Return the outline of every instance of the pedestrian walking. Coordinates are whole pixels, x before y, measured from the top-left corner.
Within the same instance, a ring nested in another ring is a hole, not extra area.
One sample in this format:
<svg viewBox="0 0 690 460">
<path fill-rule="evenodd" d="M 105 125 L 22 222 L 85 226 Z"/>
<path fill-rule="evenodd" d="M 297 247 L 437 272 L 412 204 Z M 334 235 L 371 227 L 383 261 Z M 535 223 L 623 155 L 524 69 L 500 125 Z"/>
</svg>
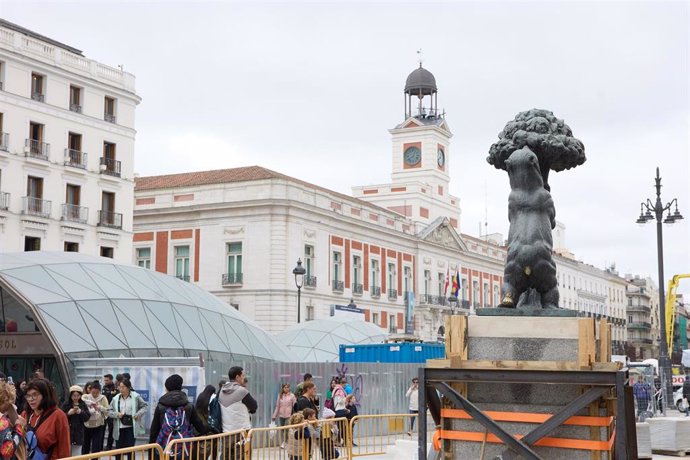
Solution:
<svg viewBox="0 0 690 460">
<path fill-rule="evenodd" d="M 103 381 L 102 394 L 107 398 L 108 406 L 112 401 L 113 397 L 118 394 L 118 390 L 117 386 L 113 380 L 113 374 L 105 374 L 103 377 Z M 105 424 L 105 429 L 107 429 L 106 450 L 112 450 L 114 443 L 113 431 L 113 427 L 114 419 L 107 416 Z"/>
<path fill-rule="evenodd" d="M 142 418 L 147 409 L 148 405 L 139 394 L 132 390 L 131 382 L 127 379 L 123 378 L 119 385 L 119 394 L 116 395 L 111 402 L 108 413 L 109 417 L 114 419 L 114 435 L 115 445 L 117 449 L 135 446 L 135 436 L 144 434 L 144 428 L 142 425 Z M 133 455 L 129 452 L 127 455 L 128 460 L 132 460 Z M 117 460 L 121 460 L 121 455 L 116 455 Z"/>
<path fill-rule="evenodd" d="M 94 381 L 91 386 L 91 390 L 89 394 L 84 394 L 82 398 L 87 407 L 89 414 L 89 418 L 84 424 L 84 440 L 81 453 L 82 455 L 100 452 L 103 450 L 103 445 L 105 429 L 109 406 L 108 400 L 106 396 L 102 394 L 100 382 Z"/>
<path fill-rule="evenodd" d="M 295 404 L 294 411 L 297 412 L 309 408 L 313 410 L 318 414 L 318 398 L 316 394 L 317 388 L 313 381 L 308 381 L 303 384 L 303 389 L 302 394 L 297 400 Z"/>
<path fill-rule="evenodd" d="M 220 405 L 222 416 L 222 428 L 223 432 L 231 432 L 241 430 L 247 430 L 251 429 L 250 414 L 254 414 L 259 406 L 246 387 L 246 379 L 243 367 L 235 366 L 229 369 L 228 375 L 229 381 L 223 386 L 218 398 Z M 224 460 L 236 460 L 244 458 L 244 438 L 243 434 L 236 434 L 231 436 L 224 438 Z"/>
<path fill-rule="evenodd" d="M 640 422 L 644 422 L 645 415 L 648 410 L 651 399 L 650 388 L 649 384 L 644 382 L 644 377 L 640 375 L 637 381 L 633 386 L 633 394 L 637 404 L 637 416 Z"/>
<path fill-rule="evenodd" d="M 84 436 L 84 424 L 89 418 L 89 414 L 88 409 L 85 403 L 82 399 L 83 393 L 82 387 L 73 384 L 69 389 L 69 397 L 61 407 L 67 416 L 70 431 L 71 451 L 71 456 L 76 456 L 81 453 Z"/>
<path fill-rule="evenodd" d="M 278 396 L 275 409 L 271 419 L 277 422 L 278 426 L 284 426 L 288 425 L 289 419 L 292 413 L 296 400 L 295 395 L 291 392 L 290 383 L 284 383 L 281 387 L 281 391 Z M 280 440 L 281 444 L 281 448 L 284 448 L 285 442 L 285 430 L 281 430 L 279 431 L 281 438 Z"/>
<path fill-rule="evenodd" d="M 32 430 L 32 434 L 27 434 L 27 443 L 31 436 L 35 437 L 37 449 L 50 460 L 54 460 L 71 457 L 70 436 L 70 429 L 66 413 L 57 408 L 57 395 L 53 387 L 47 379 L 35 377 L 28 383 L 25 398 L 27 403 L 26 410 L 22 413 L 22 417 L 27 423 L 27 432 Z"/>
<path fill-rule="evenodd" d="M 410 419 L 409 428 L 407 434 L 411 436 L 414 426 L 415 420 L 419 412 L 418 405 L 418 378 L 412 378 L 412 384 L 408 389 L 406 393 L 406 397 L 409 401 L 408 406 L 409 413 L 414 415 Z"/>
</svg>

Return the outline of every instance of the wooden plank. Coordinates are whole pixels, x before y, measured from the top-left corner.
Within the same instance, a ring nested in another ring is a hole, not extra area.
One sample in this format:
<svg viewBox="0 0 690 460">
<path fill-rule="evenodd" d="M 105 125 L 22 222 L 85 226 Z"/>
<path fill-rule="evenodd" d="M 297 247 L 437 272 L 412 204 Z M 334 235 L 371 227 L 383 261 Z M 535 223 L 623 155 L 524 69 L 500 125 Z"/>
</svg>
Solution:
<svg viewBox="0 0 690 460">
<path fill-rule="evenodd" d="M 589 405 L 589 416 L 599 416 L 599 401 L 595 401 Z M 590 429 L 590 440 L 599 441 L 601 440 L 600 433 L 600 428 L 592 426 Z M 601 451 L 591 451 L 591 460 L 601 460 Z"/>
<path fill-rule="evenodd" d="M 581 369 L 590 369 L 592 364 L 596 361 L 595 328 L 594 318 L 578 318 L 578 363 Z"/>
<path fill-rule="evenodd" d="M 598 362 L 609 362 L 611 359 L 611 326 L 606 319 L 602 318 L 599 323 L 599 345 Z"/>
<path fill-rule="evenodd" d="M 596 362 L 591 365 L 593 371 L 603 371 L 610 372 L 619 370 L 623 368 L 623 363 L 619 362 L 612 362 L 596 363 Z"/>
<path fill-rule="evenodd" d="M 444 368 L 449 368 L 451 367 L 451 363 L 450 359 L 430 359 L 426 361 L 426 368 L 431 368 L 435 369 Z"/>
<path fill-rule="evenodd" d="M 446 352 L 446 359 L 452 360 L 453 357 L 466 360 L 468 355 L 467 344 L 468 317 L 461 315 L 453 315 L 446 318 L 445 324 L 446 338 L 445 348 Z M 444 440 L 444 451 L 446 460 L 452 460 L 454 457 L 454 443 L 449 440 Z M 451 383 L 451 387 L 463 396 L 467 396 L 467 383 Z M 443 428 L 447 430 L 452 429 L 452 420 L 448 419 L 442 419 Z M 444 398 L 443 407 L 451 407 L 447 399 Z"/>
<path fill-rule="evenodd" d="M 490 369 L 525 370 L 569 371 L 580 370 L 579 362 L 573 361 L 547 361 L 493 360 L 462 360 L 458 357 L 451 357 L 450 361 L 452 368 L 474 369 Z"/>
</svg>

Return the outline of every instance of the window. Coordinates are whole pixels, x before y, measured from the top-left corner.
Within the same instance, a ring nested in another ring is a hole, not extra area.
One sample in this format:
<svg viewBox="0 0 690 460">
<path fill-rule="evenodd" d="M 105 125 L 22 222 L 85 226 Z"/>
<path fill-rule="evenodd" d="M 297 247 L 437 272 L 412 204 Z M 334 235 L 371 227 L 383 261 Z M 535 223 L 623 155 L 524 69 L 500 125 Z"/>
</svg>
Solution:
<svg viewBox="0 0 690 460">
<path fill-rule="evenodd" d="M 40 102 L 44 102 L 44 77 L 41 75 L 36 73 L 32 73 L 32 81 L 31 94 L 31 98 Z"/>
<path fill-rule="evenodd" d="M 372 314 L 372 323 L 379 325 L 379 313 L 375 312 L 373 313 Z"/>
<path fill-rule="evenodd" d="M 0 150 L 4 150 L 7 151 L 9 147 L 9 134 L 4 132 L 3 130 L 4 124 L 4 117 L 3 113 L 0 113 Z"/>
<path fill-rule="evenodd" d="M 634 316 L 630 315 L 628 317 L 628 322 L 631 323 L 633 322 L 633 317 Z"/>
<path fill-rule="evenodd" d="M 499 300 L 499 289 L 497 285 L 494 285 L 493 288 L 493 297 L 494 301 L 493 305 L 495 306 L 499 305 L 500 301 Z"/>
<path fill-rule="evenodd" d="M 480 305 L 480 301 L 479 282 L 475 279 L 472 284 L 473 286 L 473 303 L 476 307 Z"/>
<path fill-rule="evenodd" d="M 175 276 L 179 279 L 186 281 L 190 280 L 189 274 L 190 266 L 189 245 L 183 246 L 175 246 L 174 249 Z"/>
<path fill-rule="evenodd" d="M 44 143 L 44 125 L 36 122 L 30 122 L 29 131 L 29 138 L 27 141 L 28 154 L 31 156 L 47 159 L 48 151 L 47 144 Z"/>
<path fill-rule="evenodd" d="M 461 281 L 461 289 L 462 295 L 461 299 L 464 300 L 468 299 L 468 291 L 467 293 L 468 287 L 468 283 L 466 278 L 463 278 Z"/>
<path fill-rule="evenodd" d="M 100 253 L 101 257 L 114 258 L 114 249 L 111 247 L 100 246 Z"/>
<path fill-rule="evenodd" d="M 396 272 L 395 264 L 393 263 L 388 263 L 388 287 L 389 291 L 391 291 L 395 290 L 395 284 L 396 286 L 395 279 Z"/>
<path fill-rule="evenodd" d="M 27 187 L 27 196 L 35 198 L 42 199 L 43 195 L 43 178 L 36 177 L 32 176 L 28 176 Z"/>
<path fill-rule="evenodd" d="M 104 120 L 110 122 L 115 123 L 116 121 L 115 106 L 116 102 L 115 98 L 110 97 L 106 96 L 104 100 Z"/>
<path fill-rule="evenodd" d="M 315 310 L 313 305 L 307 305 L 306 308 L 306 321 L 311 321 L 315 319 L 315 315 L 314 310 Z"/>
<path fill-rule="evenodd" d="M 397 331 L 396 318 L 394 314 L 390 314 L 388 320 L 389 318 L 389 332 L 392 333 L 396 333 Z"/>
<path fill-rule="evenodd" d="M 74 151 L 81 152 L 82 141 L 82 137 L 81 134 L 74 133 L 69 131 L 68 136 L 68 145 L 70 150 Z"/>
<path fill-rule="evenodd" d="M 85 208 L 80 207 L 80 194 L 81 188 L 79 185 L 67 184 L 66 189 L 65 204 L 63 207 L 62 217 L 64 220 L 81 222 L 82 221 L 86 221 L 87 218 Z"/>
<path fill-rule="evenodd" d="M 333 254 L 333 274 L 332 278 L 333 282 L 341 281 L 341 277 L 342 277 L 340 269 L 342 261 L 342 256 L 340 252 L 334 251 Z"/>
<path fill-rule="evenodd" d="M 310 245 L 305 245 L 304 254 L 304 267 L 306 271 L 305 275 L 307 278 L 311 277 L 313 272 L 314 254 L 314 247 Z"/>
<path fill-rule="evenodd" d="M 103 156 L 101 159 L 101 166 L 100 168 L 103 173 L 119 177 L 121 172 L 121 162 L 116 159 L 116 144 L 109 142 L 103 142 Z"/>
<path fill-rule="evenodd" d="M 79 252 L 79 243 L 73 242 L 69 242 L 65 241 L 64 244 L 64 252 Z"/>
<path fill-rule="evenodd" d="M 490 297 L 489 284 L 487 283 L 483 283 L 483 296 L 484 300 L 483 303 L 484 307 L 486 307 L 490 306 Z"/>
<path fill-rule="evenodd" d="M 352 281 L 354 285 L 359 285 L 361 282 L 361 257 L 359 256 L 353 256 L 352 262 L 353 264 L 353 281 Z"/>
<path fill-rule="evenodd" d="M 143 248 L 136 248 L 136 262 L 137 266 L 148 269 L 152 268 L 151 267 L 151 247 L 147 247 Z"/>
<path fill-rule="evenodd" d="M 80 192 L 81 186 L 72 184 L 66 184 L 66 203 L 70 205 L 79 206 L 80 204 Z"/>
<path fill-rule="evenodd" d="M 227 275 L 229 284 L 242 283 L 243 279 L 242 264 L 242 243 L 239 242 L 226 243 L 226 254 L 228 267 Z"/>
<path fill-rule="evenodd" d="M 406 266 L 405 268 L 404 266 L 404 292 L 409 292 L 413 291 L 412 280 L 412 272 L 411 267 Z"/>
<path fill-rule="evenodd" d="M 379 260 L 375 259 L 371 259 L 371 284 L 372 288 L 376 288 L 379 287 L 379 282 L 380 264 Z"/>
<path fill-rule="evenodd" d="M 81 113 L 82 109 L 81 104 L 81 88 L 70 84 L 70 101 L 69 110 L 74 112 Z"/>
<path fill-rule="evenodd" d="M 39 251 L 41 246 L 41 239 L 37 237 L 32 237 L 26 236 L 25 239 L 24 251 L 26 252 L 31 251 Z"/>
<path fill-rule="evenodd" d="M 431 273 L 429 270 L 425 270 L 424 273 L 424 295 L 427 296 L 429 295 L 431 278 Z"/>
<path fill-rule="evenodd" d="M 438 296 L 440 297 L 444 297 L 445 295 L 445 278 L 443 273 L 438 273 Z"/>
</svg>

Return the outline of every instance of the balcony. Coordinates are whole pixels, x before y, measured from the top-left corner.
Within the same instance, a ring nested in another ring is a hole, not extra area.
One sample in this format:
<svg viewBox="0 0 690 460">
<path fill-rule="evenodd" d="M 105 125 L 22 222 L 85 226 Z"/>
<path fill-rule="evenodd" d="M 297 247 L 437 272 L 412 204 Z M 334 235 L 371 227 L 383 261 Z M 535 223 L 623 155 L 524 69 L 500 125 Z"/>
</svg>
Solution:
<svg viewBox="0 0 690 460">
<path fill-rule="evenodd" d="M 43 160 L 48 160 L 49 153 L 49 149 L 50 145 L 46 143 L 39 140 L 31 139 L 25 139 L 25 155 L 28 157 L 37 158 Z"/>
<path fill-rule="evenodd" d="M 45 101 L 45 95 L 39 92 L 33 92 L 31 95 L 31 99 L 35 100 L 36 101 L 44 103 Z"/>
<path fill-rule="evenodd" d="M 638 329 L 647 330 L 651 329 L 651 324 L 648 322 L 629 322 L 627 326 L 628 326 L 628 329 Z"/>
<path fill-rule="evenodd" d="M 121 161 L 110 158 L 104 157 L 100 157 L 100 169 L 101 173 L 117 177 L 121 177 Z"/>
<path fill-rule="evenodd" d="M 65 149 L 64 161 L 64 165 L 78 168 L 82 169 L 86 169 L 87 163 L 87 154 L 83 152 L 77 150 L 71 149 Z"/>
<path fill-rule="evenodd" d="M 186 282 L 189 282 L 190 280 L 190 276 L 188 275 L 175 275 L 176 278 Z"/>
<path fill-rule="evenodd" d="M 343 292 L 344 288 L 344 284 L 343 281 L 333 280 L 332 283 L 332 290 L 335 292 Z"/>
<path fill-rule="evenodd" d="M 434 296 L 433 299 L 433 304 L 442 306 L 446 305 L 447 301 L 447 298 L 444 296 Z"/>
<path fill-rule="evenodd" d="M 111 123 L 116 123 L 116 116 L 113 114 L 104 113 L 104 120 Z"/>
<path fill-rule="evenodd" d="M 50 217 L 52 203 L 48 200 L 44 200 L 40 198 L 28 196 L 24 196 L 23 199 L 23 204 L 22 211 L 24 214 L 48 218 Z"/>
<path fill-rule="evenodd" d="M 243 273 L 227 273 L 222 275 L 222 286 L 237 286 L 243 284 Z"/>
<path fill-rule="evenodd" d="M 9 133 L 3 133 L 5 132 L 1 133 L 0 134 L 0 150 L 7 151 L 9 150 Z"/>
<path fill-rule="evenodd" d="M 433 296 L 426 294 L 421 294 L 419 297 L 419 304 L 422 305 L 426 305 L 434 303 L 432 302 Z"/>
<path fill-rule="evenodd" d="M 81 105 L 77 104 L 70 104 L 69 109 L 71 111 L 77 113 L 82 113 L 82 109 Z"/>
<path fill-rule="evenodd" d="M 6 192 L 0 192 L 0 210 L 7 210 L 9 209 L 10 197 L 10 193 Z"/>
<path fill-rule="evenodd" d="M 381 288 L 378 286 L 374 286 L 370 287 L 370 296 L 373 298 L 379 298 L 381 294 Z"/>
<path fill-rule="evenodd" d="M 396 289 L 388 289 L 388 299 L 391 300 L 397 300 L 398 295 Z"/>
<path fill-rule="evenodd" d="M 62 204 L 61 217 L 62 221 L 66 221 L 82 223 L 86 223 L 88 219 L 88 208 L 82 206 L 71 204 Z"/>
<path fill-rule="evenodd" d="M 650 307 L 649 306 L 639 305 L 630 305 L 626 307 L 626 311 L 629 312 L 639 312 L 650 313 L 651 311 Z"/>
<path fill-rule="evenodd" d="M 98 213 L 98 226 L 120 229 L 122 228 L 122 214 L 109 211 L 99 210 Z"/>
<path fill-rule="evenodd" d="M 309 275 L 305 275 L 304 278 L 304 287 L 311 288 L 316 288 L 317 286 L 317 277 L 315 276 Z"/>
<path fill-rule="evenodd" d="M 358 283 L 354 283 L 352 286 L 352 291 L 353 295 L 362 295 L 363 293 L 363 285 Z"/>
<path fill-rule="evenodd" d="M 460 299 L 459 301 L 458 299 L 458 306 L 462 308 L 468 309 L 470 308 L 470 304 L 469 300 L 464 300 Z"/>
</svg>

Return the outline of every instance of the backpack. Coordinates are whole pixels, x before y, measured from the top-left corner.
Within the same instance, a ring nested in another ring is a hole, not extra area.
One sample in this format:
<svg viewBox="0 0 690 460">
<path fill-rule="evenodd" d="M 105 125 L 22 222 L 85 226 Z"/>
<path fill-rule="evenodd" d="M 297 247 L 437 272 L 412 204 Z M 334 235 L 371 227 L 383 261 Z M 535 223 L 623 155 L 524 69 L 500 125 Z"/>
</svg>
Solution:
<svg viewBox="0 0 690 460">
<path fill-rule="evenodd" d="M 222 422 L 222 414 L 218 395 L 210 401 L 209 406 L 207 424 L 210 430 L 214 433 L 220 433 L 223 431 Z"/>
<path fill-rule="evenodd" d="M 38 439 L 35 432 L 40 426 L 55 410 L 52 410 L 42 416 L 36 426 L 32 426 L 27 423 L 27 430 L 25 436 L 25 441 L 27 454 L 26 456 L 28 460 L 46 460 L 50 459 L 53 449 L 55 445 L 52 445 L 45 454 L 38 445 Z"/>
<path fill-rule="evenodd" d="M 191 425 L 186 413 L 186 406 L 170 407 L 159 405 L 159 409 L 161 412 L 161 427 L 156 442 L 165 450 L 169 442 L 176 439 L 182 439 L 192 437 Z M 174 452 L 170 452 L 170 457 L 178 459 L 188 457 L 189 453 L 189 443 L 183 443 L 181 447 L 178 445 Z"/>
</svg>

